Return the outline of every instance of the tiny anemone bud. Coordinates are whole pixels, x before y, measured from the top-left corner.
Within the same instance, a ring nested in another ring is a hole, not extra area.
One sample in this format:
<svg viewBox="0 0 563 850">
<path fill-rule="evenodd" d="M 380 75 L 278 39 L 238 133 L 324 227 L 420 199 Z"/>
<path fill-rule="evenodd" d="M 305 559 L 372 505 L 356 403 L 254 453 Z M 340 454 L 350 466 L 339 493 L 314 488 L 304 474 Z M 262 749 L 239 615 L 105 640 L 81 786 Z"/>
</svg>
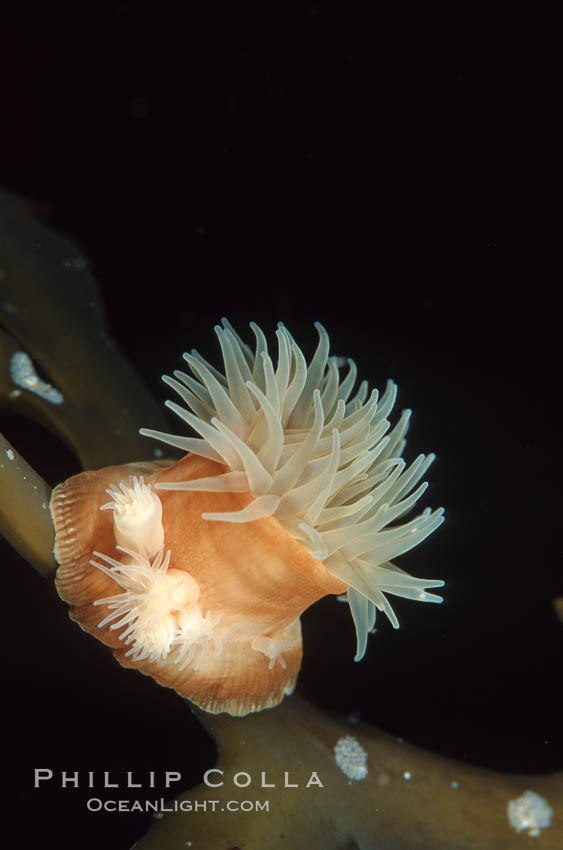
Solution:
<svg viewBox="0 0 563 850">
<path fill-rule="evenodd" d="M 300 631 L 299 624 L 296 622 L 287 627 L 283 634 L 279 635 L 274 639 L 264 635 L 260 635 L 254 638 L 251 644 L 252 649 L 266 656 L 269 660 L 268 669 L 272 670 L 277 661 L 284 670 L 288 666 L 283 656 L 284 652 L 290 651 L 295 644 L 300 638 Z"/>
<path fill-rule="evenodd" d="M 174 659 L 178 666 L 180 671 L 191 664 L 196 671 L 200 663 L 212 650 L 215 656 L 220 656 L 223 648 L 221 641 L 215 633 L 214 628 L 221 618 L 221 614 L 211 616 L 209 612 L 204 617 L 199 605 L 194 604 L 184 609 L 177 615 L 178 631 L 174 642 L 178 649 Z"/>
<path fill-rule="evenodd" d="M 118 545 L 127 548 L 144 551 L 150 559 L 163 547 L 164 533 L 162 522 L 162 505 L 159 498 L 144 481 L 143 477 L 130 476 L 128 484 L 122 480 L 118 486 L 112 485 L 106 490 L 112 501 L 101 506 L 100 510 L 112 509 L 113 513 L 115 538 Z"/>
<path fill-rule="evenodd" d="M 287 665 L 281 653 L 281 649 L 277 642 L 265 636 L 259 636 L 253 639 L 251 646 L 253 650 L 263 653 L 269 660 L 269 669 L 272 669 L 277 660 L 285 670 Z"/>
</svg>

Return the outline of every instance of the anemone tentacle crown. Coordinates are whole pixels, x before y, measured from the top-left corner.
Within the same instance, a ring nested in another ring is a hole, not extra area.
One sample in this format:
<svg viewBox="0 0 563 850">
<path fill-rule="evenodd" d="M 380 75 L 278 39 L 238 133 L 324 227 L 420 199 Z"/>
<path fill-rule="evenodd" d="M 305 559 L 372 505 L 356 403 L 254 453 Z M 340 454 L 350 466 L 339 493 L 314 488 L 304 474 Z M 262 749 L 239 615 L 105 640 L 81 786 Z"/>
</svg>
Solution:
<svg viewBox="0 0 563 850">
<path fill-rule="evenodd" d="M 280 324 L 277 331 L 277 364 L 272 361 L 263 332 L 252 322 L 256 348 L 251 349 L 224 318 L 216 330 L 224 361 L 223 374 L 194 351 L 183 356 L 192 374 L 180 370 L 162 378 L 185 403 L 165 402 L 198 436 L 179 436 L 141 428 L 141 433 L 188 452 L 181 460 L 130 464 L 77 475 L 55 488 L 51 504 L 56 530 L 57 585 L 60 595 L 71 604 L 71 616 L 112 648 L 120 663 L 143 671 L 209 711 L 241 715 L 275 705 L 294 688 L 302 657 L 300 614 L 320 597 L 333 593 L 348 601 L 357 632 L 356 660 L 362 659 L 378 610 L 385 612 L 396 629 L 399 623 L 386 595 L 440 603 L 441 597 L 428 591 L 444 582 L 412 577 L 389 561 L 420 543 L 443 522 L 443 510 L 426 509 L 414 519 L 398 525 L 427 488 L 422 480 L 435 455 L 419 455 L 408 467 L 402 457 L 411 411 L 405 410 L 391 430 L 388 418 L 396 398 L 396 385 L 390 380 L 381 398 L 362 381 L 355 390 L 357 371 L 354 362 L 329 355 L 329 338 L 323 327 L 317 323 L 318 345 L 309 365 L 287 328 Z"/>
</svg>

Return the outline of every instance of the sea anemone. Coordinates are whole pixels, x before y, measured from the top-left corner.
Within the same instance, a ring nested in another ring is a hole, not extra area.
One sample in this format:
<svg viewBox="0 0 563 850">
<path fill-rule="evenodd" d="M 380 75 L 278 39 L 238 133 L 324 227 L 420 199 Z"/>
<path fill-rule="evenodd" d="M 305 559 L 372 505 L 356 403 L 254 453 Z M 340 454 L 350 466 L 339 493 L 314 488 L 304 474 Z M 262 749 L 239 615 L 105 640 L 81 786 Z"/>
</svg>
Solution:
<svg viewBox="0 0 563 850">
<path fill-rule="evenodd" d="M 106 605 L 110 612 L 97 626 L 102 628 L 111 622 L 110 629 L 126 628 L 118 636 L 127 645 L 133 642 L 133 647 L 126 654 L 134 661 L 149 660 L 156 661 L 165 659 L 183 634 L 181 658 L 199 643 L 200 625 L 204 620 L 197 602 L 200 593 L 198 583 L 184 570 L 168 569 L 171 552 L 160 549 L 151 564 L 144 552 L 115 547 L 127 557 L 124 563 L 98 552 L 93 554 L 110 565 L 111 569 L 93 560 L 91 565 L 103 571 L 125 591 L 115 595 L 94 601 L 94 605 Z M 188 619 L 191 627 L 186 631 L 184 624 Z"/>
<path fill-rule="evenodd" d="M 149 558 L 154 556 L 163 548 L 164 534 L 162 523 L 162 506 L 159 497 L 151 491 L 151 486 L 145 484 L 143 476 L 130 476 L 129 483 L 121 481 L 118 487 L 112 484 L 106 491 L 112 501 L 100 506 L 100 510 L 113 510 L 115 540 L 119 547 L 130 547 L 146 553 Z"/>
<path fill-rule="evenodd" d="M 318 323 L 319 344 L 309 365 L 285 326 L 277 329 L 278 356 L 275 367 L 260 327 L 250 324 L 256 340 L 254 352 L 224 319 L 216 331 L 224 359 L 224 375 L 194 351 L 184 356 L 192 374 L 180 371 L 162 379 L 176 391 L 186 406 L 165 402 L 198 436 L 179 436 L 141 428 L 141 433 L 188 452 L 179 462 L 165 461 L 108 468 L 76 476 L 55 489 L 51 505 L 56 528 L 57 585 L 79 623 L 113 647 L 119 662 L 146 672 L 209 711 L 242 714 L 275 705 L 294 688 L 302 654 L 299 616 L 312 603 L 326 594 L 345 595 L 357 630 L 356 660 L 362 659 L 377 610 L 384 611 L 396 629 L 399 622 L 385 594 L 440 603 L 441 597 L 427 591 L 444 582 L 414 578 L 389 561 L 420 542 L 443 522 L 443 509 L 429 510 L 401 525 L 396 522 L 411 509 L 427 487 L 421 481 L 435 455 L 419 455 L 408 467 L 401 458 L 411 411 L 404 411 L 391 431 L 388 419 L 396 398 L 396 385 L 390 380 L 381 399 L 362 382 L 355 390 L 357 369 L 353 361 L 330 356 L 328 334 Z M 111 612 L 100 622 L 96 612 L 102 603 Z M 111 569 L 91 559 L 93 550 Z M 105 490 L 113 501 L 101 505 Z"/>
</svg>

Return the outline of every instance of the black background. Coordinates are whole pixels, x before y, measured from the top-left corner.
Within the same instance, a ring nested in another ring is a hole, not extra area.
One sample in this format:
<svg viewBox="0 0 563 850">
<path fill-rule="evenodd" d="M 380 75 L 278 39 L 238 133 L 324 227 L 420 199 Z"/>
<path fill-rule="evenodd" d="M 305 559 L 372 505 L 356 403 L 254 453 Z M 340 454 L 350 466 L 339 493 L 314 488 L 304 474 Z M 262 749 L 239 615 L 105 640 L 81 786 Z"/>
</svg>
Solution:
<svg viewBox="0 0 563 850">
<path fill-rule="evenodd" d="M 157 397 L 168 397 L 158 376 L 179 366 L 181 352 L 194 347 L 218 363 L 212 326 L 225 314 L 242 333 L 251 319 L 271 333 L 282 319 L 310 357 L 315 345 L 314 320 L 326 324 L 335 353 L 353 357 L 372 386 L 392 377 L 400 384 L 398 406 L 415 410 L 406 455 L 437 451 L 425 504 L 446 506 L 447 521 L 429 540 L 398 562 L 413 574 L 446 579 L 445 602 L 440 608 L 398 600 L 399 632 L 381 618 L 363 663 L 353 664 L 354 630 L 346 606 L 325 599 L 303 617 L 305 653 L 299 688 L 319 706 L 366 720 L 436 752 L 503 770 L 537 773 L 563 766 L 560 684 L 562 633 L 551 600 L 563 592 L 560 532 L 560 308 L 562 213 L 562 18 L 559 4 L 459 3 L 290 4 L 138 2 L 104 5 L 21 4 L 3 16 L 0 58 L 0 184 L 33 200 L 51 224 L 78 241 L 102 287 L 110 331 Z M 17 749 L 2 770 L 12 792 L 24 847 L 46 837 L 62 846 L 126 848 L 147 829 L 147 817 L 85 814 L 86 790 L 32 792 L 33 767 L 73 770 L 181 770 L 190 785 L 214 762 L 214 748 L 177 696 L 116 665 L 106 649 L 71 624 L 54 592 L 4 544 L 5 615 L 2 620 L 4 746 Z M 9 438 L 53 485 L 79 469 L 76 461 L 57 440 L 19 419 L 2 423 Z"/>
</svg>

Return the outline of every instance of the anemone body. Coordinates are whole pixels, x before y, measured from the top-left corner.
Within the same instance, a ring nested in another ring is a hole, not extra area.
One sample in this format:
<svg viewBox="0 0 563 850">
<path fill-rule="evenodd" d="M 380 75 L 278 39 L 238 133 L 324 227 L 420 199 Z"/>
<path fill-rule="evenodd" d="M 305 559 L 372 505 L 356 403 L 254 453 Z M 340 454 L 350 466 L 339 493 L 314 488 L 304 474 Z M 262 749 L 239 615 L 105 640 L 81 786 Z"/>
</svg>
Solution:
<svg viewBox="0 0 563 850">
<path fill-rule="evenodd" d="M 357 660 L 361 658 L 378 609 L 385 612 L 395 627 L 399 624 L 386 595 L 393 594 L 422 601 L 442 601 L 428 590 L 444 582 L 413 578 L 389 561 L 423 540 L 443 521 L 442 510 L 424 512 L 404 524 L 397 523 L 414 505 L 427 486 L 420 482 L 434 457 L 421 455 L 409 466 L 401 459 L 410 412 L 405 410 L 392 430 L 388 419 L 397 390 L 391 381 L 381 399 L 363 383 L 355 390 L 356 364 L 329 356 L 327 334 L 318 324 L 318 347 L 309 365 L 288 331 L 281 325 L 277 331 L 278 354 L 275 368 L 261 330 L 252 324 L 257 344 L 253 352 L 224 320 L 217 332 L 224 359 L 224 375 L 194 352 L 184 355 L 192 374 L 179 371 L 166 380 L 187 406 L 167 403 L 199 436 L 189 437 L 144 430 L 145 434 L 188 451 L 183 460 L 112 467 L 76 476 L 55 489 L 51 505 L 56 528 L 57 586 L 79 623 L 112 647 L 120 663 L 140 669 L 212 712 L 225 711 L 238 716 L 276 704 L 294 688 L 302 653 L 299 617 L 313 602 L 327 594 L 346 595 L 357 631 Z M 113 501 L 104 504 L 106 491 Z"/>
</svg>

